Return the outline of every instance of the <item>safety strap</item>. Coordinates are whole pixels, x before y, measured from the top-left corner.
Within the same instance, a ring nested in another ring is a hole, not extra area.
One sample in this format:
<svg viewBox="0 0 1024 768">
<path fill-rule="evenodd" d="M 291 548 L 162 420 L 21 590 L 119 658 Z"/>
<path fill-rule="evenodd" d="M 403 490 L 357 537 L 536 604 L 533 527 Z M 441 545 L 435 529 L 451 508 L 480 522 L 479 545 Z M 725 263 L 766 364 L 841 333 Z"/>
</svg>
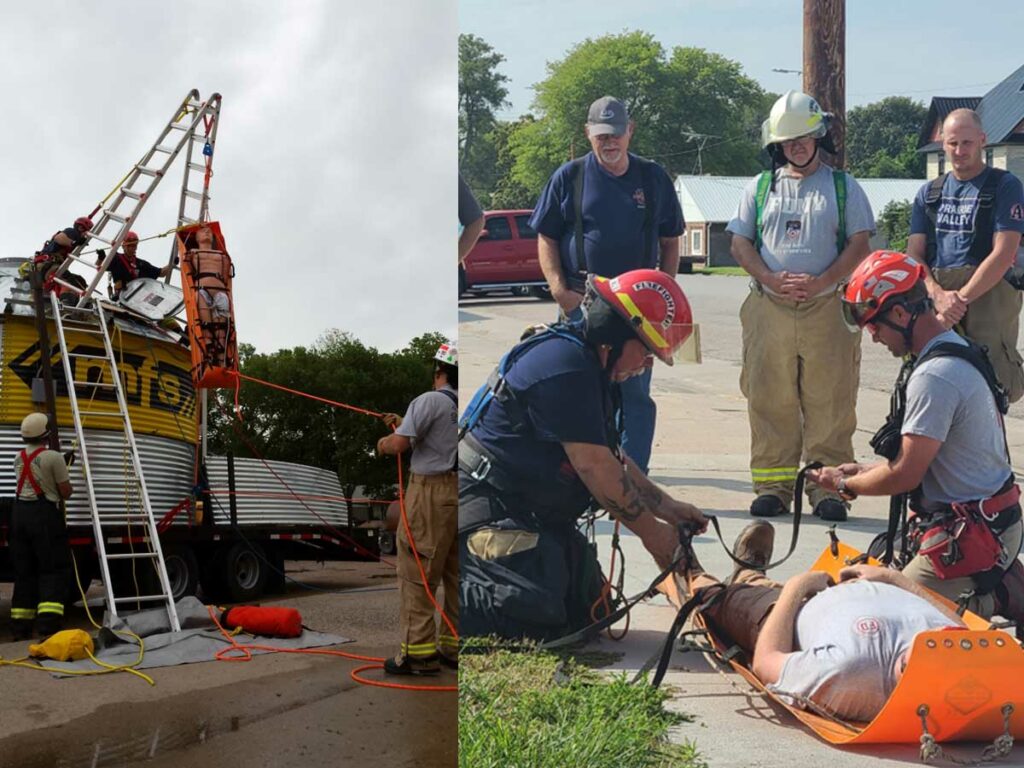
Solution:
<svg viewBox="0 0 1024 768">
<path fill-rule="evenodd" d="M 845 249 L 847 238 L 846 211 L 848 195 L 846 172 L 833 168 L 832 175 L 837 204 L 838 221 L 836 246 L 838 255 Z M 763 242 L 762 233 L 764 222 L 764 213 L 774 177 L 773 171 L 763 171 L 758 178 L 755 195 L 756 215 L 754 248 L 759 252 Z"/>
<path fill-rule="evenodd" d="M 435 391 L 449 399 L 457 408 L 458 404 L 458 397 L 456 393 L 450 390 L 441 389 Z"/>
<path fill-rule="evenodd" d="M 583 226 L 583 203 L 584 181 L 587 155 L 572 161 L 570 173 L 573 183 L 574 236 L 576 258 L 576 276 L 584 285 L 590 271 L 586 259 Z M 636 162 L 639 166 L 644 197 L 644 215 L 643 228 L 644 238 L 641 267 L 650 257 L 654 239 L 654 218 L 655 196 L 652 167 L 654 163 L 632 155 L 629 162 Z"/>
<path fill-rule="evenodd" d="M 1007 171 L 989 166 L 987 175 L 977 195 L 978 206 L 975 218 L 971 244 L 967 257 L 969 264 L 978 265 L 992 252 L 995 225 L 995 200 L 998 187 Z M 951 172 L 948 172 L 930 182 L 925 197 L 926 231 L 926 262 L 931 266 L 935 264 L 937 253 L 937 215 L 941 202 L 944 185 Z"/>
<path fill-rule="evenodd" d="M 47 448 L 44 446 L 40 446 L 28 455 L 24 449 L 20 452 L 20 457 L 22 461 L 22 466 L 16 489 L 16 496 L 20 499 L 21 492 L 27 479 L 38 499 L 44 498 L 44 493 L 40 485 L 31 471 L 31 462 L 42 452 Z"/>
</svg>

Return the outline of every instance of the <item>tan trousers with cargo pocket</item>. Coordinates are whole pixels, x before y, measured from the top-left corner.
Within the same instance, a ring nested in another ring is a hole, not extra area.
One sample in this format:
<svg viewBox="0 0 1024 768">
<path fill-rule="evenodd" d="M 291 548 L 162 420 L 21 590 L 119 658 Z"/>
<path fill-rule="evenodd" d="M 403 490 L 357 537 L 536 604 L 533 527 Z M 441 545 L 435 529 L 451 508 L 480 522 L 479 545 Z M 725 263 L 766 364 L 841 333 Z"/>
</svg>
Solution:
<svg viewBox="0 0 1024 768">
<path fill-rule="evenodd" d="M 405 503 L 409 527 L 432 594 L 436 594 L 439 583 L 444 585 L 444 611 L 454 627 L 458 629 L 458 549 L 456 545 L 458 499 L 456 474 L 452 472 L 439 475 L 412 475 L 406 492 Z M 403 524 L 399 523 L 397 543 L 400 608 L 401 655 L 414 661 L 433 657 L 439 652 L 450 658 L 456 658 L 458 653 L 457 640 L 443 620 L 438 631 L 435 620 L 435 610 L 425 588 Z"/>
<path fill-rule="evenodd" d="M 804 302 L 796 302 L 767 294 L 755 284 L 740 311 L 743 340 L 743 357 L 740 388 L 747 400 L 751 435 L 751 472 L 755 494 L 774 494 L 786 505 L 792 501 L 795 481 L 801 461 L 820 461 L 829 466 L 853 461 L 852 436 L 856 426 L 856 406 L 860 359 L 860 332 L 852 333 L 843 320 L 839 296 L 835 293 Z M 808 493 L 812 505 L 832 495 L 808 483 Z"/>
<path fill-rule="evenodd" d="M 957 330 L 978 344 L 987 348 L 989 357 L 998 380 L 1008 391 L 1010 402 L 1017 402 L 1024 394 L 1024 373 L 1021 356 L 1017 350 L 1019 319 L 1022 307 L 1022 293 L 1004 280 L 1000 280 L 991 290 L 971 303 Z M 957 290 L 963 287 L 975 272 L 976 266 L 944 269 L 932 269 L 933 277 L 945 290 Z"/>
</svg>

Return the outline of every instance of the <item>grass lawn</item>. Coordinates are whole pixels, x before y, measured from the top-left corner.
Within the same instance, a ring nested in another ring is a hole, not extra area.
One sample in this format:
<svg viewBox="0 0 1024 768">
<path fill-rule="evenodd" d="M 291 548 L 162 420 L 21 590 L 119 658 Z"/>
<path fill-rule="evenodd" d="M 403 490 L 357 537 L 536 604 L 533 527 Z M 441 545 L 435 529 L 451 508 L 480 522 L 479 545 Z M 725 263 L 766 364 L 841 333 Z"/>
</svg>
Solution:
<svg viewBox="0 0 1024 768">
<path fill-rule="evenodd" d="M 692 744 L 672 745 L 666 739 L 668 728 L 684 718 L 664 710 L 663 703 L 669 694 L 646 685 L 630 685 L 622 676 L 606 677 L 570 658 L 547 653 L 495 651 L 486 654 L 461 654 L 459 682 L 459 768 L 701 768 L 707 767 Z"/>
<path fill-rule="evenodd" d="M 703 267 L 695 270 L 693 274 L 718 275 L 745 276 L 748 274 L 742 267 L 736 266 L 732 267 Z"/>
</svg>

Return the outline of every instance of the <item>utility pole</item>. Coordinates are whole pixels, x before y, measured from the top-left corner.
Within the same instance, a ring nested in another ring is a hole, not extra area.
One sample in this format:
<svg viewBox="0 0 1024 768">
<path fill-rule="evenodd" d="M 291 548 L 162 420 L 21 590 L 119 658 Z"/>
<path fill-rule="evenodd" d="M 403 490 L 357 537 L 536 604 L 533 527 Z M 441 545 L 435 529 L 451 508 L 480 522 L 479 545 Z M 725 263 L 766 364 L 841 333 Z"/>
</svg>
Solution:
<svg viewBox="0 0 1024 768">
<path fill-rule="evenodd" d="M 845 0 L 804 0 L 803 57 L 803 89 L 821 105 L 822 109 L 834 115 L 831 132 L 837 150 L 834 159 L 835 168 L 845 167 Z"/>
</svg>

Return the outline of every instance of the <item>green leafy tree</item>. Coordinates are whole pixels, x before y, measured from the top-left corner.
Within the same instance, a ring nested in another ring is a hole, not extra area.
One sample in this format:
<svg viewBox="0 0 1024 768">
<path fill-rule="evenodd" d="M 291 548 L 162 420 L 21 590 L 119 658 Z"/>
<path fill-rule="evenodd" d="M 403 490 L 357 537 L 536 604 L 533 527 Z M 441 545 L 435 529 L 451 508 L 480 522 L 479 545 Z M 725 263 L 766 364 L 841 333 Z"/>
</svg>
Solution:
<svg viewBox="0 0 1024 768">
<path fill-rule="evenodd" d="M 893 200 L 888 203 L 879 216 L 876 225 L 878 230 L 886 239 L 888 249 L 903 252 L 904 253 L 909 235 L 912 206 L 912 202 L 904 200 L 900 201 Z"/>
<path fill-rule="evenodd" d="M 255 453 L 266 458 L 311 465 L 336 470 L 348 498 L 360 484 L 372 498 L 391 495 L 397 478 L 394 458 L 374 456 L 376 441 L 389 432 L 379 418 L 245 381 L 239 394 L 241 422 L 234 417 L 234 392 L 218 391 L 210 414 L 210 447 L 214 453 L 229 451 L 248 457 Z M 250 351 L 240 368 L 244 374 L 281 386 L 372 411 L 403 413 L 411 399 L 432 387 L 431 360 L 442 337 L 439 333 L 425 334 L 413 340 L 400 352 L 386 354 L 366 346 L 350 334 L 332 329 L 321 337 L 314 346 L 285 349 L 267 355 Z"/>
<path fill-rule="evenodd" d="M 848 169 L 853 175 L 862 178 L 925 178 L 925 158 L 916 151 L 916 140 L 928 113 L 927 107 L 907 97 L 888 97 L 878 102 L 849 110 L 847 118 L 846 147 Z"/>
<path fill-rule="evenodd" d="M 539 118 L 518 123 L 507 140 L 514 163 L 507 177 L 534 200 L 552 171 L 565 160 L 585 154 L 590 148 L 583 129 L 588 107 L 600 95 L 614 95 L 625 102 L 636 125 L 631 151 L 660 161 L 672 175 L 697 171 L 722 174 L 754 174 L 759 168 L 759 127 L 774 98 L 743 73 L 739 64 L 719 55 L 697 48 L 674 48 L 669 56 L 653 35 L 638 30 L 586 40 L 572 48 L 564 59 L 549 63 L 547 79 L 536 85 L 535 105 Z"/>
<path fill-rule="evenodd" d="M 486 138 L 496 124 L 495 112 L 506 105 L 508 92 L 504 84 L 509 80 L 496 69 L 505 59 L 480 37 L 470 34 L 460 34 L 459 39 L 459 75 L 458 86 L 459 108 L 458 160 L 463 176 L 475 193 L 489 192 L 496 183 L 494 176 L 495 146 Z"/>
</svg>

